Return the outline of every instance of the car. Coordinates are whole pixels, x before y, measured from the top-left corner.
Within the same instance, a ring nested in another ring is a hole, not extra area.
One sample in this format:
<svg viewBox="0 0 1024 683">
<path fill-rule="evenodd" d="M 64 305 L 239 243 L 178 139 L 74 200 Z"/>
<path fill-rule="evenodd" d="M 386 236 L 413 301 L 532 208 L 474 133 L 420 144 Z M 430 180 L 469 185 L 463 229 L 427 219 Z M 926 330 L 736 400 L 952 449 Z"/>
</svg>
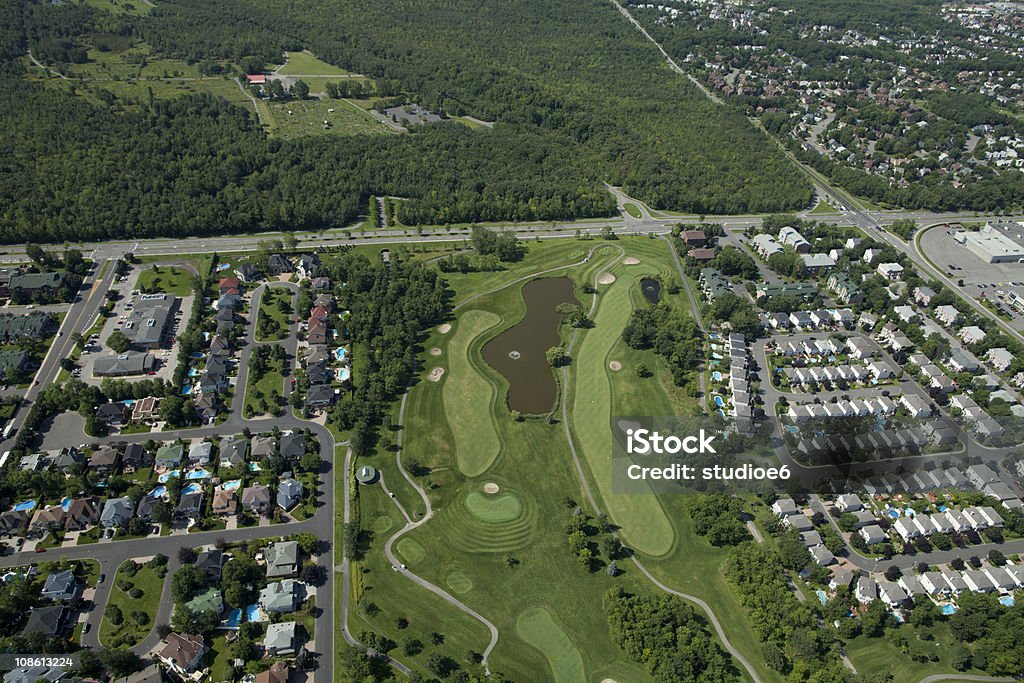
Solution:
<svg viewBox="0 0 1024 683">
<path fill-rule="evenodd" d="M 98 585 L 102 584 L 105 580 L 105 573 L 100 573 L 97 579 L 97 585 Z"/>
<path fill-rule="evenodd" d="M 46 548 L 42 547 L 36 547 L 34 551 L 36 553 L 42 553 L 46 551 Z"/>
<path fill-rule="evenodd" d="M 146 373 L 148 374 L 146 375 L 153 376 L 157 374 L 155 371 L 150 371 Z"/>
<path fill-rule="evenodd" d="M 86 634 L 91 630 L 91 624 L 90 622 L 86 622 L 81 633 Z"/>
</svg>

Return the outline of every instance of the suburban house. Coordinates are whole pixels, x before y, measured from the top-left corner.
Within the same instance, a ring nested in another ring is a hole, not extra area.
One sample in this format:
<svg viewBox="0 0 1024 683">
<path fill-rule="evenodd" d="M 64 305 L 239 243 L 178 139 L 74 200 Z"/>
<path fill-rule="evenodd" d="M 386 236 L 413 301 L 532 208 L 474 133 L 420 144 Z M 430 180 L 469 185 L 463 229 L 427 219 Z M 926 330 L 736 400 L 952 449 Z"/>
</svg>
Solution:
<svg viewBox="0 0 1024 683">
<path fill-rule="evenodd" d="M 60 636 L 71 627 L 71 611 L 63 605 L 53 605 L 55 606 L 38 607 L 31 610 L 29 614 L 27 623 L 22 632 L 26 635 L 38 633 L 45 637 L 50 638 Z"/>
<path fill-rule="evenodd" d="M 295 579 L 289 578 L 280 581 L 270 583 L 259 592 L 259 604 L 265 612 L 282 614 L 295 611 L 305 598 L 305 585 Z"/>
<path fill-rule="evenodd" d="M 266 562 L 266 575 L 268 579 L 273 578 L 293 577 L 297 574 L 299 565 L 299 549 L 297 541 L 279 541 L 268 546 L 264 552 L 264 558 Z"/>
<path fill-rule="evenodd" d="M 197 635 L 172 633 L 167 636 L 164 646 L 158 651 L 157 656 L 160 661 L 172 671 L 182 677 L 187 678 L 193 672 L 197 670 L 202 662 L 204 656 L 208 650 L 204 643 L 203 636 Z"/>
<path fill-rule="evenodd" d="M 249 512 L 265 515 L 269 512 L 271 505 L 271 497 L 269 488 L 258 483 L 243 489 L 241 501 L 244 509 Z"/>
<path fill-rule="evenodd" d="M 82 531 L 94 525 L 99 521 L 100 513 L 100 502 L 98 498 L 94 497 L 87 497 L 83 498 L 78 498 L 72 501 L 65 515 L 65 520 L 64 527 L 66 531 Z"/>
<path fill-rule="evenodd" d="M 904 268 L 899 263 L 880 263 L 875 271 L 885 279 L 896 281 L 901 279 L 904 271 Z"/>
<path fill-rule="evenodd" d="M 174 511 L 174 517 L 181 519 L 190 519 L 195 520 L 202 516 L 203 503 L 204 497 L 202 490 L 189 493 L 183 493 L 180 498 L 177 506 Z"/>
<path fill-rule="evenodd" d="M 291 621 L 268 624 L 264 641 L 264 649 L 268 656 L 275 656 L 293 654 L 298 646 L 298 622 Z"/>
<path fill-rule="evenodd" d="M 278 506 L 287 511 L 292 509 L 301 501 L 303 494 L 303 485 L 293 478 L 284 479 L 279 482 L 276 500 Z"/>
<path fill-rule="evenodd" d="M 78 595 L 79 587 L 77 580 L 72 570 L 64 570 L 51 573 L 47 578 L 41 593 L 43 597 L 49 600 L 57 602 L 67 602 L 72 600 Z"/>
<path fill-rule="evenodd" d="M 133 516 L 135 505 L 130 497 L 125 496 L 120 498 L 112 498 L 107 500 L 100 516 L 100 523 L 106 528 L 122 527 L 128 523 Z"/>
</svg>

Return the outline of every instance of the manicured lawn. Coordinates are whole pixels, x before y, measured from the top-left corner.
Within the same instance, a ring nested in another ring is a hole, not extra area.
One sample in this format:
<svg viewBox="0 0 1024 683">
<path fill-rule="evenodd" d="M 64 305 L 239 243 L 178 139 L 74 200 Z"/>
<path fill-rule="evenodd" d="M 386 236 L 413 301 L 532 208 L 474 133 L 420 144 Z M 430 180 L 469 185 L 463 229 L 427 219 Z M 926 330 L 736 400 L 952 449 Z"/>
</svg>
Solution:
<svg viewBox="0 0 1024 683">
<path fill-rule="evenodd" d="M 162 292 L 182 297 L 192 294 L 193 288 L 194 275 L 189 271 L 173 266 L 161 266 L 155 265 L 139 273 L 135 287 L 143 292 Z"/>
<path fill-rule="evenodd" d="M 265 414 L 273 411 L 274 407 L 271 403 L 272 393 L 275 392 L 280 397 L 284 382 L 284 375 L 276 370 L 266 372 L 256 383 L 250 382 L 245 397 L 245 406 L 251 409 L 253 415 Z"/>
<path fill-rule="evenodd" d="M 290 52 L 286 54 L 287 62 L 276 71 L 280 75 L 320 75 L 324 76 L 339 75 L 349 75 L 351 72 L 325 62 L 306 52 Z"/>
<path fill-rule="evenodd" d="M 142 15 L 147 14 L 151 11 L 152 7 L 141 0 L 84 0 L 84 4 L 95 8 L 113 13 L 123 13 L 137 15 Z"/>
<path fill-rule="evenodd" d="M 628 214 L 632 217 L 638 219 L 642 217 L 642 213 L 637 205 L 632 203 L 627 202 L 623 204 L 623 207 Z"/>
<path fill-rule="evenodd" d="M 281 287 L 269 287 L 262 292 L 259 310 L 259 320 L 256 328 L 258 341 L 280 341 L 287 338 L 290 330 L 289 321 L 294 315 L 292 292 Z"/>
<path fill-rule="evenodd" d="M 888 639 L 889 631 L 881 638 L 871 638 L 860 636 L 847 642 L 846 653 L 860 673 L 868 675 L 878 675 L 890 673 L 896 681 L 916 681 L 933 674 L 957 674 L 950 663 L 950 656 L 957 643 L 951 633 L 947 622 L 939 622 L 926 629 L 904 625 L 895 630 L 908 640 L 908 650 L 905 654 Z M 913 655 L 938 656 L 938 662 L 920 663 L 912 660 Z M 924 633 L 930 633 L 934 640 L 923 640 L 919 637 Z M 974 674 L 984 674 L 983 670 L 971 670 L 965 673 Z"/>
<path fill-rule="evenodd" d="M 814 208 L 810 213 L 811 215 L 824 214 L 832 214 L 837 213 L 837 210 L 824 201 L 819 201 Z"/>
<path fill-rule="evenodd" d="M 548 662 L 555 683 L 584 683 L 587 679 L 584 669 L 582 657 L 579 651 L 548 610 L 543 608 L 532 608 L 522 611 L 516 621 L 516 632 L 524 641 L 543 652 Z"/>
<path fill-rule="evenodd" d="M 501 444 L 492 420 L 481 418 L 481 406 L 493 406 L 497 393 L 494 385 L 478 368 L 484 362 L 479 356 L 479 344 L 473 344 L 481 335 L 501 321 L 499 315 L 481 310 L 472 310 L 460 315 L 451 332 L 452 338 L 447 347 L 448 370 L 442 378 L 445 409 L 453 435 L 453 444 L 459 469 L 468 476 L 478 476 L 488 469 L 500 452 Z"/>
<path fill-rule="evenodd" d="M 121 565 L 113 578 L 108 605 L 116 605 L 123 613 L 123 622 L 119 625 L 114 625 L 105 614 L 101 623 L 99 636 L 102 643 L 108 647 L 130 647 L 143 640 L 153 627 L 164 583 L 156 574 L 155 570 L 147 566 L 142 566 L 134 576 L 129 576 Z M 127 592 L 121 589 L 120 584 L 122 580 L 130 581 L 134 588 L 142 589 L 143 595 L 135 599 Z M 138 625 L 132 615 L 140 611 L 148 615 L 148 621 L 143 625 Z"/>
<path fill-rule="evenodd" d="M 610 353 L 629 319 L 632 309 L 630 291 L 633 286 L 631 278 L 649 270 L 636 266 L 628 267 L 616 264 L 611 270 L 617 278 L 615 283 L 597 287 L 600 293 L 597 312 L 594 316 L 594 327 L 586 332 L 571 354 L 574 359 L 571 375 L 575 390 L 571 416 L 580 456 L 585 460 L 609 515 L 620 526 L 623 539 L 639 551 L 657 557 L 671 550 L 674 536 L 672 526 L 657 498 L 652 495 L 615 495 L 612 491 L 612 474 L 609 455 L 612 451 L 611 417 L 618 413 L 612 411 L 612 373 L 609 369 Z M 607 254 L 597 257 L 598 263 L 607 263 Z M 630 374 L 627 369 L 619 374 Z M 590 296 L 583 302 L 588 305 Z"/>
</svg>

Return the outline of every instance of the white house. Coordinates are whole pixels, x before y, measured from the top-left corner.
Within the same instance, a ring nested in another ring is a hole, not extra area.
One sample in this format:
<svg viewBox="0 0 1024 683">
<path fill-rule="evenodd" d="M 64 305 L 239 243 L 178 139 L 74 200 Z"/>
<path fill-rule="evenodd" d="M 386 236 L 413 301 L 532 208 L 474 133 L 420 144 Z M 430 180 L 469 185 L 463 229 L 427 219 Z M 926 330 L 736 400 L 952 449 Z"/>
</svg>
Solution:
<svg viewBox="0 0 1024 683">
<path fill-rule="evenodd" d="M 886 541 L 888 537 L 878 524 L 871 524 L 861 528 L 859 532 L 867 545 L 874 545 Z"/>
<path fill-rule="evenodd" d="M 869 577 L 863 576 L 858 578 L 855 594 L 856 599 L 862 604 L 866 604 L 874 601 L 877 597 L 877 585 L 874 580 Z"/>
<path fill-rule="evenodd" d="M 908 598 L 907 594 L 899 584 L 895 582 L 885 581 L 878 582 L 878 597 L 884 602 L 891 607 L 895 607 Z"/>
<path fill-rule="evenodd" d="M 837 497 L 836 502 L 836 506 L 843 512 L 854 512 L 863 509 L 864 506 L 860 498 L 855 494 L 844 494 Z"/>
<path fill-rule="evenodd" d="M 985 339 L 986 335 L 985 331 L 976 326 L 965 326 L 959 331 L 958 335 L 964 343 L 969 344 L 979 343 Z"/>
<path fill-rule="evenodd" d="M 943 305 L 937 307 L 935 310 L 935 316 L 944 326 L 949 327 L 955 324 L 959 319 L 959 311 L 953 305 Z"/>
<path fill-rule="evenodd" d="M 903 394 L 899 400 L 900 404 L 906 408 L 911 417 L 918 418 L 931 417 L 933 413 L 930 406 L 926 401 L 916 394 Z"/>
<path fill-rule="evenodd" d="M 905 541 L 909 541 L 922 535 L 921 529 L 916 525 L 911 518 L 901 517 L 894 523 L 892 527 Z"/>
<path fill-rule="evenodd" d="M 888 263 L 881 263 L 878 265 L 876 270 L 879 275 L 889 280 L 899 280 L 903 277 L 904 269 L 900 264 L 890 262 Z"/>
<path fill-rule="evenodd" d="M 1000 347 L 990 349 L 986 355 L 986 359 L 1000 372 L 1005 372 L 1010 366 L 1014 359 L 1013 354 L 1005 348 Z"/>
</svg>

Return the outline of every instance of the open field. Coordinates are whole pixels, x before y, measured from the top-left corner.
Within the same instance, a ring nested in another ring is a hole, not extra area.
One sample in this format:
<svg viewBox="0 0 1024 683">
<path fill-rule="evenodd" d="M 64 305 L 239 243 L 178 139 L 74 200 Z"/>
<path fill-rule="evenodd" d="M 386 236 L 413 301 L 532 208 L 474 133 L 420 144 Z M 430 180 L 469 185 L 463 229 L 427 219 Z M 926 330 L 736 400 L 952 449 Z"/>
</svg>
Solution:
<svg viewBox="0 0 1024 683">
<path fill-rule="evenodd" d="M 181 297 L 192 295 L 194 276 L 190 271 L 174 266 L 153 266 L 140 272 L 134 287 L 145 293 L 151 293 L 162 292 Z"/>
<path fill-rule="evenodd" d="M 459 469 L 469 477 L 480 475 L 488 469 L 501 451 L 501 442 L 491 420 L 480 419 L 480 407 L 494 405 L 496 392 L 493 384 L 481 372 L 478 366 L 485 361 L 478 357 L 479 345 L 473 343 L 502 320 L 498 315 L 482 310 L 472 310 L 461 315 L 452 332 L 447 354 L 449 369 L 444 378 L 444 405 L 453 436 L 453 444 Z"/>
<path fill-rule="evenodd" d="M 289 321 L 294 315 L 292 304 L 293 296 L 290 290 L 279 287 L 267 287 L 261 296 L 256 333 L 256 341 L 280 341 L 288 337 L 290 329 Z"/>
<path fill-rule="evenodd" d="M 533 608 L 522 611 L 516 621 L 516 632 L 525 642 L 542 651 L 547 659 L 554 680 L 558 683 L 583 683 L 587 680 L 584 670 L 582 658 L 579 651 L 548 610 L 543 608 Z"/>
<path fill-rule="evenodd" d="M 639 208 L 635 203 L 623 203 L 623 207 L 628 214 L 632 217 L 638 219 L 642 217 L 642 214 Z"/>
<path fill-rule="evenodd" d="M 307 52 L 290 52 L 286 54 L 287 60 L 285 64 L 276 69 L 276 73 L 283 75 L 320 75 L 324 76 L 343 75 L 351 75 L 351 73 L 339 67 L 330 64 L 319 59 Z"/>
<path fill-rule="evenodd" d="M 84 4 L 101 10 L 108 11 L 115 14 L 120 13 L 136 15 L 144 15 L 149 13 L 154 7 L 141 0 L 83 0 Z"/>
<path fill-rule="evenodd" d="M 320 99 L 307 99 L 282 102 L 270 102 L 262 101 L 273 120 L 275 135 L 285 138 L 291 138 L 309 135 L 338 134 L 350 134 L 395 133 L 392 129 L 379 122 L 344 100 Z"/>
</svg>

